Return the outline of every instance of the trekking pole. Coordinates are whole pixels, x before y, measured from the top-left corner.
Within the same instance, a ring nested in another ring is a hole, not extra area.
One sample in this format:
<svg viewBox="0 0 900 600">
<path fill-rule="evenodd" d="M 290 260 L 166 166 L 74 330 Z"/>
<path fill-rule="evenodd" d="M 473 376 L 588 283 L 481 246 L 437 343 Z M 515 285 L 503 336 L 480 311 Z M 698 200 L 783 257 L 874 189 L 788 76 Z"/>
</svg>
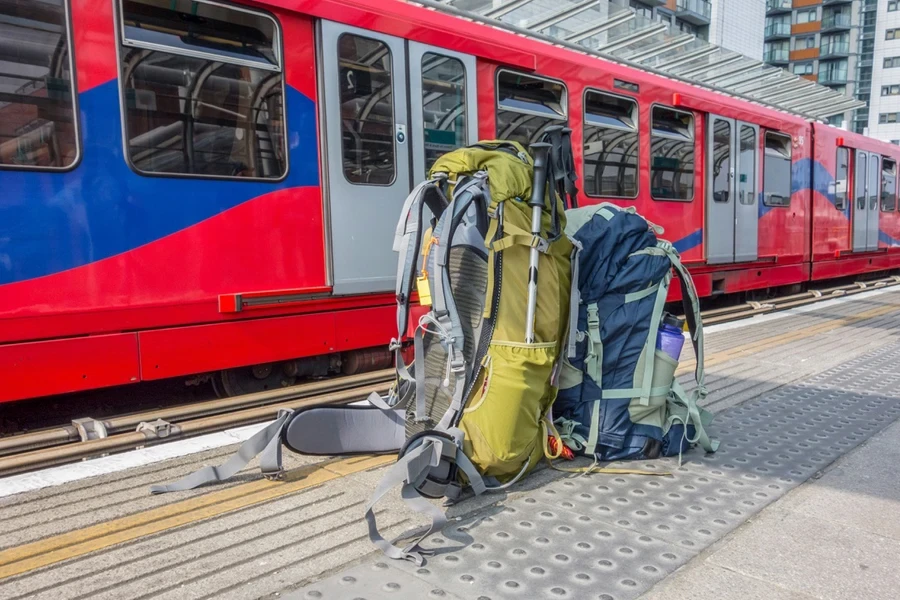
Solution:
<svg viewBox="0 0 900 600">
<path fill-rule="evenodd" d="M 530 145 L 534 158 L 532 196 L 528 203 L 532 208 L 532 234 L 536 237 L 541 236 L 541 227 L 542 213 L 545 202 L 545 195 L 547 180 L 547 164 L 551 143 L 535 143 Z M 534 325 L 537 299 L 537 281 L 540 250 L 533 246 L 530 255 L 525 343 L 535 343 Z"/>
</svg>

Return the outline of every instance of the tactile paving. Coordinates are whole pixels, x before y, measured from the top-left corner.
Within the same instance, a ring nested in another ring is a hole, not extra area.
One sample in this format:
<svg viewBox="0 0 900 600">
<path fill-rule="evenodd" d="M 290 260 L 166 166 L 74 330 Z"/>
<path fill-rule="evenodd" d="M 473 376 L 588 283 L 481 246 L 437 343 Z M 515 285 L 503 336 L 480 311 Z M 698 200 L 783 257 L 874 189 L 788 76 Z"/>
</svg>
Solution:
<svg viewBox="0 0 900 600">
<path fill-rule="evenodd" d="M 421 568 L 409 563 L 377 561 L 376 566 L 358 567 L 308 586 L 291 598 L 355 599 L 455 597 L 482 600 L 525 598 L 581 598 L 625 600 L 640 596 L 661 579 L 764 508 L 897 419 L 900 411 L 900 346 L 892 344 L 800 383 L 786 386 L 717 415 L 713 431 L 723 441 L 718 452 L 709 456 L 696 451 L 688 452 L 680 469 L 675 458 L 628 465 L 673 473 L 671 477 L 622 476 L 567 476 L 494 506 L 433 536 L 425 545 L 435 552 Z M 354 586 L 342 579 L 350 574 Z"/>
</svg>

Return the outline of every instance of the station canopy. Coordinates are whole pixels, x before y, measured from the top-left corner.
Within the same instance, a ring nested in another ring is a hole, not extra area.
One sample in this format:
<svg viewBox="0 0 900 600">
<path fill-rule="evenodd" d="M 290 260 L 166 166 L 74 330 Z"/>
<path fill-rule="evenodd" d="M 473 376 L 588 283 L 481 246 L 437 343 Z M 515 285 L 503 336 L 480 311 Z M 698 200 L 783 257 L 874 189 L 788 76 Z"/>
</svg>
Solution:
<svg viewBox="0 0 900 600">
<path fill-rule="evenodd" d="M 668 24 L 653 20 L 608 0 L 411 0 L 421 5 L 622 64 L 814 120 L 820 120 L 865 106 L 864 102 L 779 68 L 710 43 L 691 34 L 674 29 Z M 679 5 L 694 4 L 700 0 L 678 0 Z"/>
</svg>

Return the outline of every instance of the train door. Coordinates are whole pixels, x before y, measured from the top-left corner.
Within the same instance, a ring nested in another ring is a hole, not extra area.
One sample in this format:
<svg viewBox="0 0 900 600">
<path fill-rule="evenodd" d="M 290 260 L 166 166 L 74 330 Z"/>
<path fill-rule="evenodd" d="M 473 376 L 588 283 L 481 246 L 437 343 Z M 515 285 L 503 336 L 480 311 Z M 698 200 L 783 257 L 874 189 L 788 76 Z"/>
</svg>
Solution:
<svg viewBox="0 0 900 600">
<path fill-rule="evenodd" d="M 879 155 L 855 150 L 855 188 L 852 221 L 852 248 L 854 252 L 878 250 L 879 216 L 879 198 L 881 168 Z"/>
<path fill-rule="evenodd" d="M 876 154 L 870 154 L 869 159 L 869 179 L 867 193 L 868 200 L 867 205 L 867 214 L 866 249 L 870 251 L 878 250 L 879 240 L 879 216 L 880 212 L 879 208 L 879 199 L 881 187 L 881 175 L 882 171 L 881 162 L 881 156 Z"/>
<path fill-rule="evenodd" d="M 706 241 L 707 263 L 717 264 L 756 260 L 758 256 L 758 226 L 759 128 L 755 125 L 710 114 L 706 162 L 708 171 L 706 209 Z"/>
<path fill-rule="evenodd" d="M 324 113 L 323 124 L 327 212 L 330 220 L 329 239 L 332 284 L 335 295 L 389 291 L 395 288 L 397 255 L 392 251 L 393 237 L 399 213 L 414 181 L 420 181 L 435 158 L 445 151 L 476 140 L 475 58 L 357 28 L 322 20 L 320 31 L 320 82 L 323 96 L 320 108 Z"/>
</svg>

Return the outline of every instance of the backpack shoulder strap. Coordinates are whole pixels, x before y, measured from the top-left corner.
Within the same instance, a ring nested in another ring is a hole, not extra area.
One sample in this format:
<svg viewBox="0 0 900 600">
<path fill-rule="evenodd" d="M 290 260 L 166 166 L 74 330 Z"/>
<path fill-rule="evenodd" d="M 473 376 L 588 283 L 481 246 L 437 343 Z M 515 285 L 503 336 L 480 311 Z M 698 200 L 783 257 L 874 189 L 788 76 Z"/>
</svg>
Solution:
<svg viewBox="0 0 900 600">
<path fill-rule="evenodd" d="M 193 489 L 201 485 L 212 482 L 220 482 L 230 478 L 242 469 L 256 456 L 260 455 L 260 470 L 268 479 L 279 479 L 283 473 L 281 453 L 281 431 L 295 411 L 282 409 L 274 421 L 243 443 L 235 454 L 220 466 L 207 466 L 173 483 L 151 486 L 151 493 L 156 494 Z"/>
<path fill-rule="evenodd" d="M 660 244 L 666 252 L 681 284 L 682 300 L 696 359 L 695 376 L 696 387 L 689 393 L 676 380 L 672 387 L 673 395 L 686 411 L 685 414 L 672 413 L 669 417 L 669 423 L 679 422 L 685 425 L 685 435 L 687 435 L 687 425 L 694 425 L 695 437 L 687 440 L 691 443 L 697 443 L 707 452 L 714 452 L 718 449 L 719 441 L 709 436 L 706 429 L 712 419 L 712 414 L 699 406 L 698 402 L 706 398 L 708 392 L 705 385 L 704 360 L 704 342 L 702 320 L 700 314 L 699 299 L 690 274 L 682 263 L 677 252 L 668 241 Z"/>
</svg>

